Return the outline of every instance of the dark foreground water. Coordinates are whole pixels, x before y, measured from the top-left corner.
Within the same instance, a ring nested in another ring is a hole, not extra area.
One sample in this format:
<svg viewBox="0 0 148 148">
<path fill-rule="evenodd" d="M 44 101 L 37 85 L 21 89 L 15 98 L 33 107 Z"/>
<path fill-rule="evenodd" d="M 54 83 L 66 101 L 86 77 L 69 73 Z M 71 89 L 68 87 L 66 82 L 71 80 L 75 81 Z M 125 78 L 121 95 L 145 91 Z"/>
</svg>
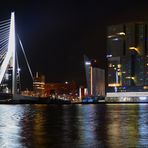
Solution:
<svg viewBox="0 0 148 148">
<path fill-rule="evenodd" d="M 50 147 L 53 148 L 55 147 L 60 148 L 60 147 L 69 148 L 78 147 L 83 148 L 91 147 L 89 148 L 104 147 L 114 148 L 135 147 L 148 147 L 148 104 L 134 104 L 106 105 L 96 104 L 94 105 L 0 105 L 0 147 L 9 148 L 35 147 L 42 148 Z"/>
</svg>

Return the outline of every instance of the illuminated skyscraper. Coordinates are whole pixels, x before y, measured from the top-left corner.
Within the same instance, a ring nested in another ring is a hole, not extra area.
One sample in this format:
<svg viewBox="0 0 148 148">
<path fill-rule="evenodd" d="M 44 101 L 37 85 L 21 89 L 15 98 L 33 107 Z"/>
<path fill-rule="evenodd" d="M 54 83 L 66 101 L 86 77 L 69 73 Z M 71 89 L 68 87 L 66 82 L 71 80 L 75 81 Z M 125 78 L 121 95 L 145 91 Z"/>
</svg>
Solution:
<svg viewBox="0 0 148 148">
<path fill-rule="evenodd" d="M 124 24 L 116 25 L 108 27 L 107 34 L 107 49 L 108 69 L 108 91 L 139 91 L 143 91 L 147 89 L 148 87 L 148 24 L 146 23 L 126 23 L 128 24 Z"/>
</svg>

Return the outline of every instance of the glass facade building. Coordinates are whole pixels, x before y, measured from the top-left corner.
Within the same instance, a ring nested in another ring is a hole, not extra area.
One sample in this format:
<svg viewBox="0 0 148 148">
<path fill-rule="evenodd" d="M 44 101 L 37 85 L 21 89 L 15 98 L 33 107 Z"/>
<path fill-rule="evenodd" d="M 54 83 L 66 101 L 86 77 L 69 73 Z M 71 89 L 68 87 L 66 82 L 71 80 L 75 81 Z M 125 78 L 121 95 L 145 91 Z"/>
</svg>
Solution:
<svg viewBox="0 0 148 148">
<path fill-rule="evenodd" d="M 86 78 L 88 93 L 88 95 L 91 96 L 105 96 L 105 70 L 100 68 L 96 67 L 94 63 L 95 60 L 89 60 L 85 55 L 84 58 L 85 70 Z"/>
<path fill-rule="evenodd" d="M 107 32 L 107 49 L 108 69 L 108 73 L 107 77 L 108 85 L 108 92 L 115 91 L 113 92 L 120 91 L 147 91 L 148 89 L 148 24 L 146 23 L 141 22 L 139 23 L 131 23 L 109 26 Z"/>
</svg>

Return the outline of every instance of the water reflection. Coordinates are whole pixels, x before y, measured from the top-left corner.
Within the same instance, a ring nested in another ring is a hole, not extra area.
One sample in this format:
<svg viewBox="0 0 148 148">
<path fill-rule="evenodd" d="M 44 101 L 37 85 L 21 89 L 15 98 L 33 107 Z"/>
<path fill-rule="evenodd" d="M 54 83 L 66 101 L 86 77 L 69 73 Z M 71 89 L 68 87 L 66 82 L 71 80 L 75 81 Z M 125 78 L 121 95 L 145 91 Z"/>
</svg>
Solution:
<svg viewBox="0 0 148 148">
<path fill-rule="evenodd" d="M 93 147 L 148 147 L 148 105 L 138 104 L 130 105 L 126 104 L 114 105 L 97 104 L 95 105 L 0 105 L 0 147 L 10 147 L 14 148 L 27 147 L 76 147 L 80 148 Z"/>
<path fill-rule="evenodd" d="M 138 122 L 139 134 L 139 146 L 142 147 L 148 147 L 148 140 L 147 142 L 148 138 L 148 105 L 144 104 L 143 104 L 139 106 L 139 118 Z"/>
<path fill-rule="evenodd" d="M 22 146 L 21 139 L 22 138 L 20 134 L 21 132 L 21 128 L 20 124 L 21 118 L 23 118 L 24 111 L 22 106 L 15 106 L 5 105 L 1 105 L 0 108 L 0 146 L 3 147 L 8 147 L 15 148 L 20 147 Z"/>
<path fill-rule="evenodd" d="M 139 116 L 139 111 L 138 113 L 139 107 L 138 105 L 108 105 L 107 108 L 108 106 L 107 112 L 108 110 L 107 116 L 108 114 L 107 122 L 108 120 L 107 126 L 108 124 L 108 131 L 107 129 L 108 135 L 108 143 L 109 147 L 113 147 L 115 145 L 119 147 L 136 147 L 138 143 L 138 123 L 137 123 Z"/>
</svg>

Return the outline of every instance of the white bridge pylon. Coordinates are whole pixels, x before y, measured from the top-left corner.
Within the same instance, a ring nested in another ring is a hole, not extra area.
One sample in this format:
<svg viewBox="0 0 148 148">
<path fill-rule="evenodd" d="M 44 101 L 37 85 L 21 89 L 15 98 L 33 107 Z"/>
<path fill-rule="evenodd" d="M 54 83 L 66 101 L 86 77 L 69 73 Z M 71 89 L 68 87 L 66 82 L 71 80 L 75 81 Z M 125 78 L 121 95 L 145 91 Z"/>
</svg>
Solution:
<svg viewBox="0 0 148 148">
<path fill-rule="evenodd" d="M 0 84 L 1 84 L 4 77 L 6 71 L 9 64 L 11 64 L 11 65 L 13 68 L 13 75 L 12 90 L 12 94 L 15 94 L 15 89 L 16 89 L 14 81 L 15 81 L 16 69 L 15 71 L 16 62 L 15 57 L 16 59 L 15 54 L 16 56 L 15 45 L 15 15 L 13 11 L 11 14 L 10 27 L 9 31 L 8 44 L 8 49 L 6 53 L 5 57 L 1 65 L 0 70 Z"/>
<path fill-rule="evenodd" d="M 19 65 L 18 60 L 16 56 L 16 42 L 15 25 L 15 14 L 13 11 L 11 14 L 11 19 L 3 21 L 0 21 L 0 85 L 2 86 L 3 81 L 6 75 L 8 68 L 12 67 L 12 93 L 14 96 L 17 92 L 17 71 L 18 73 L 17 69 Z M 24 55 L 25 60 L 27 64 L 28 69 L 33 81 L 33 76 L 29 63 L 27 59 L 27 57 L 25 53 L 24 48 L 20 39 L 18 35 L 17 34 L 19 42 L 19 43 L 21 47 L 22 51 Z"/>
</svg>

